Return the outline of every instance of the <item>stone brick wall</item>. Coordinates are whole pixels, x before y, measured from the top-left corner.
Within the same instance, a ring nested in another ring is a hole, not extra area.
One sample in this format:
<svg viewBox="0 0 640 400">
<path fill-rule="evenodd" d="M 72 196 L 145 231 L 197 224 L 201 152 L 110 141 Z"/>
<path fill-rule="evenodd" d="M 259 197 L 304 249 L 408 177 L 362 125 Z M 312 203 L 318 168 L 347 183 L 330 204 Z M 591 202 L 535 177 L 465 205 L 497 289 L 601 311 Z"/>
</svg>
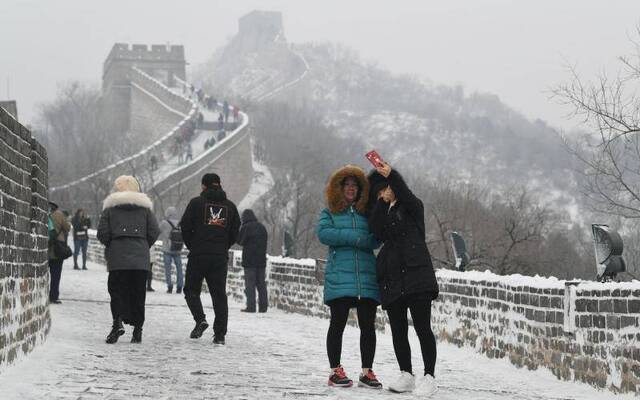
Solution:
<svg viewBox="0 0 640 400">
<path fill-rule="evenodd" d="M 48 305 L 49 277 L 47 261 L 47 196 L 48 174 L 46 150 L 31 137 L 31 133 L 0 107 L 0 301 L 2 313 L 0 315 L 0 371 L 29 352 L 37 345 L 44 341 L 51 325 Z"/>
<path fill-rule="evenodd" d="M 131 85 L 129 115 L 131 136 L 146 144 L 155 142 L 180 123 L 190 111 L 192 105 L 183 98 L 167 91 L 165 87 L 155 80 L 149 79 L 143 74 L 134 69 L 131 75 Z"/>
</svg>

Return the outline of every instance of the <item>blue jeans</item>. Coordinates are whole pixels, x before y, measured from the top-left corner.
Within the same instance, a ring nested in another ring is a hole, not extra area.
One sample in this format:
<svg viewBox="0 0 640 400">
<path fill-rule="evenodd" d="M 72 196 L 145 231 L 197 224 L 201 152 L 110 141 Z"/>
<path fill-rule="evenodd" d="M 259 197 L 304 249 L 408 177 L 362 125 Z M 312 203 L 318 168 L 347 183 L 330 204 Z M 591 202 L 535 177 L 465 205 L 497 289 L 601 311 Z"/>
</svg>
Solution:
<svg viewBox="0 0 640 400">
<path fill-rule="evenodd" d="M 75 239 L 74 242 L 74 252 L 73 256 L 74 262 L 74 267 L 78 267 L 77 260 L 78 256 L 80 252 L 81 249 L 82 251 L 82 265 L 84 269 L 86 266 L 86 262 L 88 243 L 88 239 Z"/>
<path fill-rule="evenodd" d="M 183 288 L 183 279 L 182 262 L 180 253 L 163 252 L 164 263 L 165 273 L 165 280 L 168 287 L 173 287 L 171 269 L 172 260 L 176 266 L 177 277 L 177 281 L 176 283 L 178 288 Z"/>
</svg>

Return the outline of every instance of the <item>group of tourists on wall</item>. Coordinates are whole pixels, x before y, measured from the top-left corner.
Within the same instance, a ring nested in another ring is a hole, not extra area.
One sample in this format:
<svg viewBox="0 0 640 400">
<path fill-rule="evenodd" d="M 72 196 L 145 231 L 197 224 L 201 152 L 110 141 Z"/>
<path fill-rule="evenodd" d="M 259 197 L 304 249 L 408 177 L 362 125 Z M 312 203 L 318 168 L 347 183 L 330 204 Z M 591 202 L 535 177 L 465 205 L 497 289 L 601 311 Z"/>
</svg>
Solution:
<svg viewBox="0 0 640 400">
<path fill-rule="evenodd" d="M 150 249 L 159 237 L 162 241 L 162 252 L 165 270 L 165 279 L 168 293 L 173 293 L 174 287 L 172 269 L 175 264 L 177 278 L 175 284 L 176 293 L 184 293 L 186 303 L 196 323 L 189 337 L 197 340 L 209 326 L 200 297 L 203 281 L 206 281 L 212 300 L 215 318 L 213 324 L 214 344 L 224 344 L 227 331 L 228 311 L 226 288 L 229 249 L 237 242 L 242 245 L 246 254 L 244 258 L 247 304 L 245 312 L 266 312 L 268 304 L 265 281 L 267 231 L 251 210 L 245 210 L 241 219 L 234 203 L 227 198 L 218 175 L 210 173 L 203 176 L 201 182 L 201 194 L 190 200 L 180 220 L 175 207 L 167 207 L 163 220 L 158 223 L 152 211 L 152 202 L 146 194 L 140 192 L 140 186 L 133 176 L 121 176 L 116 179 L 113 192 L 105 199 L 97 230 L 97 238 L 105 247 L 105 256 L 108 273 L 108 291 L 111 297 L 112 328 L 105 342 L 113 344 L 125 333 L 124 324 L 133 325 L 132 342 L 139 343 L 142 339 L 142 330 L 145 319 L 146 283 L 150 274 Z M 189 250 L 186 271 L 183 277 L 182 264 L 183 245 Z M 255 290 L 258 289 L 259 309 L 255 306 Z"/>
<path fill-rule="evenodd" d="M 327 207 L 321 212 L 317 226 L 317 235 L 320 242 L 328 246 L 324 283 L 324 303 L 329 307 L 330 317 L 326 346 L 330 369 L 328 384 L 335 387 L 350 387 L 354 384 L 341 364 L 342 337 L 351 309 L 356 308 L 360 337 L 361 369 L 357 385 L 378 390 L 383 387 L 373 370 L 376 347 L 376 318 L 378 305 L 387 311 L 395 353 L 400 371 L 399 377 L 388 389 L 395 392 L 419 391 L 429 396 L 437 390 L 434 375 L 436 356 L 436 342 L 431 326 L 431 302 L 438 297 L 438 285 L 425 239 L 424 206 L 408 187 L 400 174 L 384 161 L 380 161 L 367 176 L 361 167 L 350 165 L 340 168 L 330 176 L 325 192 Z M 108 289 L 111 299 L 112 328 L 106 339 L 106 343 L 116 343 L 125 332 L 123 324 L 133 325 L 132 343 L 141 343 L 145 314 L 146 284 L 150 279 L 150 247 L 161 238 L 167 293 L 174 293 L 172 266 L 176 267 L 175 293 L 183 293 L 195 325 L 189 336 L 193 339 L 200 338 L 209 326 L 200 297 L 203 281 L 207 283 L 213 306 L 213 344 L 223 345 L 227 334 L 228 308 L 226 289 L 229 249 L 236 243 L 242 246 L 246 302 L 245 312 L 266 312 L 268 307 L 266 276 L 267 231 L 251 210 L 244 210 L 241 218 L 234 203 L 228 199 L 218 175 L 208 172 L 201 178 L 201 193 L 187 204 L 180 220 L 175 207 L 168 207 L 159 225 L 152 210 L 152 202 L 132 176 L 120 176 L 115 180 L 113 193 L 105 198 L 96 236 L 104 246 L 108 275 Z M 65 241 L 71 226 L 56 205 L 51 202 L 49 262 L 51 270 L 51 303 L 59 302 L 58 286 L 62 261 L 57 255 L 57 242 Z M 73 218 L 76 261 L 80 248 L 85 269 L 87 230 L 92 224 L 81 209 Z M 419 340 L 424 370 L 418 379 L 414 377 L 408 335 L 408 311 Z M 183 245 L 188 249 L 188 260 L 184 277 L 182 269 Z"/>
</svg>

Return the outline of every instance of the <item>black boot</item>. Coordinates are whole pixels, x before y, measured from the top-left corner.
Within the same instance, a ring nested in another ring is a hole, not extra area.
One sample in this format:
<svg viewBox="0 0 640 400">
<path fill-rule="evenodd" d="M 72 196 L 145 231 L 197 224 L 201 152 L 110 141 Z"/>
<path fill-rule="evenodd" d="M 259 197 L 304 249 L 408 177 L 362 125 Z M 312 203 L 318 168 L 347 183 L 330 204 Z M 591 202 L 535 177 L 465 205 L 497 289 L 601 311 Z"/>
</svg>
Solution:
<svg viewBox="0 0 640 400">
<path fill-rule="evenodd" d="M 132 334 L 131 343 L 141 343 L 142 339 L 142 327 L 140 326 L 135 326 Z"/>
<path fill-rule="evenodd" d="M 190 338 L 195 339 L 200 338 L 205 330 L 209 327 L 209 325 L 206 320 L 202 320 L 195 324 L 196 325 L 190 334 Z"/>
<path fill-rule="evenodd" d="M 216 345 L 225 345 L 225 336 L 220 334 L 215 334 L 213 340 L 213 344 Z"/>
<path fill-rule="evenodd" d="M 120 336 L 122 336 L 125 332 L 124 328 L 120 319 L 118 319 L 113 322 L 112 328 L 106 339 L 106 343 L 109 344 L 113 344 L 117 342 Z"/>
</svg>

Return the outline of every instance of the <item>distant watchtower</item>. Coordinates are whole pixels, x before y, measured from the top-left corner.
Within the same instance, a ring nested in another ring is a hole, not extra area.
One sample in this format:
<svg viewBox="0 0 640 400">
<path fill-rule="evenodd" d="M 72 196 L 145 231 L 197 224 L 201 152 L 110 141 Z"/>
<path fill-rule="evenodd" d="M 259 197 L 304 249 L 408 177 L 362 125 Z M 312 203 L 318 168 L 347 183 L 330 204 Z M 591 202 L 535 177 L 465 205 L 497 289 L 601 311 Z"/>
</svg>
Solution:
<svg viewBox="0 0 640 400">
<path fill-rule="evenodd" d="M 245 51 L 255 51 L 262 47 L 264 44 L 272 42 L 277 39 L 284 40 L 284 32 L 282 15 L 280 12 L 266 11 L 261 11 L 255 10 L 245 15 L 239 19 L 239 33 L 238 38 L 240 38 L 241 45 Z"/>
<path fill-rule="evenodd" d="M 104 63 L 103 70 L 103 88 L 106 92 L 111 86 L 128 85 L 128 74 L 131 68 L 135 66 L 150 75 L 159 80 L 169 87 L 175 86 L 175 76 L 183 80 L 186 78 L 186 63 L 184 55 L 184 47 L 181 45 L 151 45 L 151 49 L 146 45 L 134 44 L 130 47 L 128 44 L 116 43 L 113 47 Z"/>
<path fill-rule="evenodd" d="M 180 45 L 151 45 L 151 49 L 146 45 L 116 43 L 112 48 L 103 65 L 103 95 L 104 105 L 108 113 L 119 117 L 111 129 L 123 132 L 130 130 L 131 90 L 130 77 L 134 66 L 155 78 L 170 88 L 175 86 L 175 77 L 186 80 L 186 63 L 184 55 L 184 47 Z"/>
</svg>

